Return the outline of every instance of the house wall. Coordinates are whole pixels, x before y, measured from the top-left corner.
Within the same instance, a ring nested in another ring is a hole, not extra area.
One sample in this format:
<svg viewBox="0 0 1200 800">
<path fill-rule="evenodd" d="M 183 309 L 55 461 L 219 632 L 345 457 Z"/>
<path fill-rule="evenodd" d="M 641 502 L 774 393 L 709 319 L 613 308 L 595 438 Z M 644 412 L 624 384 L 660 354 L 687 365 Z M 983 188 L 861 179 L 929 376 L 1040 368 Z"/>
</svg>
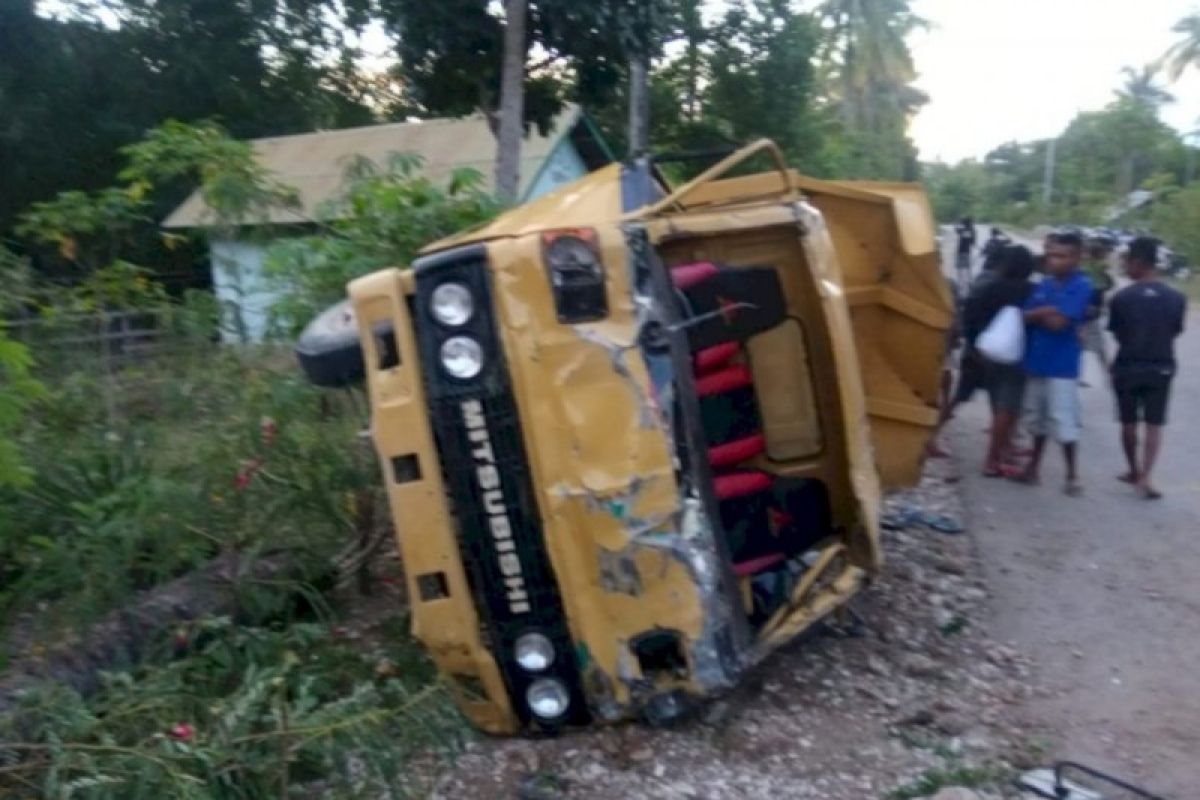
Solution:
<svg viewBox="0 0 1200 800">
<path fill-rule="evenodd" d="M 524 200 L 531 200 L 584 176 L 588 173 L 588 169 L 575 147 L 566 136 L 562 138 L 541 167 L 525 195 Z"/>
<path fill-rule="evenodd" d="M 227 343 L 258 342 L 263 340 L 268 332 L 271 307 L 280 294 L 268 287 L 262 271 L 265 252 L 270 243 L 254 243 L 231 240 L 218 240 L 211 243 L 211 263 L 214 291 L 222 310 L 221 340 Z M 586 175 L 588 168 L 572 143 L 564 137 L 536 173 L 524 199 L 531 200 Z"/>
<path fill-rule="evenodd" d="M 262 270 L 266 244 L 227 240 L 218 240 L 211 243 L 211 263 L 214 292 L 221 308 L 221 340 L 228 343 L 257 342 L 263 340 L 267 332 L 269 320 L 269 310 L 279 294 L 268 289 Z"/>
</svg>

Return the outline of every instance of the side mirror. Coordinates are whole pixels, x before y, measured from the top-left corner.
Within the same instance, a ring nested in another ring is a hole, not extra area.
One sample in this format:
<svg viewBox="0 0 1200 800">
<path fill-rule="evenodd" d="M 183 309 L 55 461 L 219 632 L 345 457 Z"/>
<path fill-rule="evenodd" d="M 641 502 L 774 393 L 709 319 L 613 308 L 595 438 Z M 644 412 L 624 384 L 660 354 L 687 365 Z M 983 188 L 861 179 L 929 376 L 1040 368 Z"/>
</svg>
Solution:
<svg viewBox="0 0 1200 800">
<path fill-rule="evenodd" d="M 355 312 L 350 300 L 344 300 L 326 309 L 309 323 L 299 337 L 295 350 L 300 366 L 313 384 L 324 387 L 343 387 L 361 383 L 365 376 L 363 357 Z"/>
</svg>

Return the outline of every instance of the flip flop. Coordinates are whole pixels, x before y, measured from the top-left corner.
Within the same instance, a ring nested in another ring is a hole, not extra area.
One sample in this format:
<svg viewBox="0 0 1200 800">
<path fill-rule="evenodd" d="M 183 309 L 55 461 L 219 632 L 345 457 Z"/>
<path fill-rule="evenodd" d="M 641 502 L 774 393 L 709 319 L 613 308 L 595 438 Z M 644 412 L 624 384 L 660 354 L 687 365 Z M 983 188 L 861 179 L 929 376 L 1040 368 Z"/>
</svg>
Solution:
<svg viewBox="0 0 1200 800">
<path fill-rule="evenodd" d="M 928 514 L 923 516 L 921 520 L 924 524 L 937 531 L 947 534 L 959 534 L 964 532 L 965 528 L 960 522 L 946 515 L 938 515 Z"/>
<path fill-rule="evenodd" d="M 916 509 L 909 507 L 903 507 L 898 510 L 882 514 L 880 518 L 880 523 L 883 528 L 889 530 L 903 530 L 921 521 L 921 513 Z"/>
</svg>

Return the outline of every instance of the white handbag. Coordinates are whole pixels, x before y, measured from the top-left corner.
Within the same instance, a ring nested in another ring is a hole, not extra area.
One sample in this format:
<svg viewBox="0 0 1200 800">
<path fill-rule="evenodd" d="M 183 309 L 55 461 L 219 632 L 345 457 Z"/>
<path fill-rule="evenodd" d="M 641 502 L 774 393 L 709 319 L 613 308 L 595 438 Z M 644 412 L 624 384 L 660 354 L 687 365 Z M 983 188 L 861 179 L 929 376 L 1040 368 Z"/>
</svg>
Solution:
<svg viewBox="0 0 1200 800">
<path fill-rule="evenodd" d="M 1002 364 L 1015 364 L 1022 360 L 1025 347 L 1025 329 L 1023 310 L 1012 304 L 1001 309 L 978 337 L 975 344 L 977 351 L 991 361 Z"/>
</svg>

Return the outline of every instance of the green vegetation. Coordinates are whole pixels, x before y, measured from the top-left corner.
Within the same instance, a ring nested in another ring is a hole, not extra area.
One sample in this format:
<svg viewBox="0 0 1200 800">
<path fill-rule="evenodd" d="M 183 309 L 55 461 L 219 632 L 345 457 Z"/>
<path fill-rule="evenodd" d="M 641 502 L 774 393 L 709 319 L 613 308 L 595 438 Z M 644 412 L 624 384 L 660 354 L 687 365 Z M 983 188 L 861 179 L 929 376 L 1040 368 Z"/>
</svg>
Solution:
<svg viewBox="0 0 1200 800">
<path fill-rule="evenodd" d="M 375 641 L 358 637 L 351 643 L 324 624 L 301 623 L 282 628 L 245 627 L 215 618 L 178 630 L 173 638 L 171 655 L 150 659 L 138 668 L 106 675 L 103 688 L 86 701 L 68 689 L 50 686 L 22 699 L 18 713 L 0 719 L 0 751 L 7 758 L 0 772 L 0 791 L 51 798 L 274 798 L 292 796 L 289 786 L 308 785 L 330 797 L 422 797 L 429 788 L 407 761 L 430 751 L 453 751 L 464 734 L 457 717 L 432 679 L 430 667 L 413 656 L 413 646 L 398 623 L 373 632 Z"/>
<path fill-rule="evenodd" d="M 53 5 L 17 0 L 0 10 L 0 181 L 0 321 L 0 713 L 0 793 L 54 798 L 287 797 L 303 792 L 348 797 L 422 795 L 423 779 L 463 736 L 460 719 L 406 632 L 405 601 L 373 453 L 362 439 L 368 408 L 361 390 L 328 393 L 308 385 L 279 344 L 221 348 L 215 341 L 228 316 L 205 287 L 209 264 L 204 243 L 160 231 L 158 221 L 189 193 L 199 189 L 216 235 L 278 237 L 266 214 L 296 205 L 297 193 L 261 169 L 246 139 L 391 120 L 482 112 L 496 122 L 505 24 L 490 0 L 241 0 L 202 4 L 186 0 L 67 0 Z M 632 61 L 651 59 L 652 141 L 657 152 L 731 148 L 763 135 L 776 140 L 792 163 L 813 174 L 890 178 L 915 176 L 916 162 L 905 124 L 920 102 L 905 38 L 919 22 L 905 0 L 819 3 L 806 12 L 786 0 L 731 0 L 715 12 L 699 0 L 529 0 L 523 119 L 544 128 L 566 102 L 581 102 L 622 153 Z M 319 309 L 343 296 L 346 281 L 382 266 L 407 264 L 421 245 L 490 218 L 500 207 L 473 172 L 460 172 L 442 186 L 423 177 L 420 161 L 400 153 L 385 164 L 351 164 L 343 197 L 306 228 L 270 247 L 265 270 L 284 299 L 274 308 L 276 333 L 289 337 Z M 356 36 L 374 23 L 390 40 L 385 70 L 367 71 Z M 57 680 L 38 685 L 25 675 L 50 667 Z"/>
<path fill-rule="evenodd" d="M 888 800 L 916 800 L 933 796 L 941 789 L 951 787 L 976 788 L 995 787 L 1007 782 L 1012 776 L 1010 770 L 993 766 L 965 766 L 958 763 L 942 768 L 934 768 L 926 771 L 918 779 L 890 791 L 887 795 Z"/>
<path fill-rule="evenodd" d="M 347 168 L 347 185 L 342 197 L 319 213 L 324 217 L 318 234 L 274 240 L 268 251 L 264 270 L 281 297 L 272 310 L 278 330 L 286 336 L 294 334 L 320 311 L 344 297 L 346 284 L 352 279 L 384 267 L 408 265 L 422 246 L 491 218 L 501 207 L 496 200 L 479 189 L 481 177 L 476 171 L 462 170 L 453 175 L 444 189 L 421 175 L 419 158 L 398 153 L 384 166 L 363 159 Z"/>
<path fill-rule="evenodd" d="M 489 0 L 388 0 L 242 0 L 198 5 L 190 0 L 66 0 L 53 4 L 54 18 L 38 14 L 35 0 L 14 0 L 0 14 L 0 90 L 6 113 L 0 123 L 0 171 L 7 189 L 0 198 L 0 237 L 9 236 L 16 220 L 30 205 L 70 189 L 90 193 L 112 184 L 124 161 L 120 150 L 169 118 L 190 124 L 217 119 L 237 140 L 411 118 L 498 113 L 504 18 Z M 584 4 L 569 0 L 530 0 L 524 110 L 526 124 L 544 129 L 566 101 L 581 103 L 599 122 L 618 153 L 624 153 L 629 59 L 643 52 L 652 56 L 652 143 L 657 152 L 739 144 L 761 135 L 774 137 L 799 166 L 815 174 L 891 178 L 916 176 L 915 152 L 905 133 L 906 120 L 925 100 L 911 85 L 915 76 L 905 37 L 922 22 L 911 13 L 908 0 L 825 0 L 806 12 L 786 0 L 731 0 L 715 14 L 700 0 L 605 0 Z M 156 221 L 184 197 L 191 184 L 172 180 L 143 212 Z M 389 47 L 365 69 L 358 36 L 369 24 L 384 32 Z"/>
<path fill-rule="evenodd" d="M 361 439 L 368 408 L 361 390 L 326 392 L 307 384 L 285 347 L 218 347 L 219 310 L 211 294 L 192 291 L 175 301 L 137 259 L 148 251 L 131 233 L 168 183 L 194 181 L 213 209 L 218 229 L 254 218 L 295 196 L 255 165 L 249 149 L 212 124 L 168 123 L 125 149 L 124 183 L 90 192 L 71 191 L 35 205 L 19 220 L 23 236 L 63 251 L 80 273 L 71 286 L 49 281 L 22 258 L 3 253 L 9 333 L 0 328 L 0 431 L 0 645 L 9 668 L 57 664 L 58 682 L 29 688 L 17 706 L 0 705 L 0 794 L 10 791 L 49 797 L 280 797 L 296 786 L 319 786 L 344 796 L 423 795 L 409 760 L 433 763 L 458 742 L 463 726 L 408 634 L 374 455 Z M 405 263 L 421 243 L 491 216 L 497 206 L 476 190 L 473 175 L 458 175 L 445 191 L 419 176 L 413 160 L 400 158 L 385 170 L 357 164 L 339 215 L 320 234 L 288 242 L 276 256 L 284 275 L 295 269 L 284 310 L 302 316 L 340 295 L 346 279 L 389 263 Z M 204 610 L 193 584 L 176 580 L 216 568 L 223 577 L 207 595 L 226 615 L 137 629 L 135 641 L 89 639 L 93 625 L 109 630 L 147 603 Z M 80 694 L 67 687 L 94 684 L 98 668 L 110 668 L 98 690 Z M 170 236 L 156 245 L 163 258 L 181 244 Z M 122 647 L 138 658 L 121 661 Z"/>
</svg>

